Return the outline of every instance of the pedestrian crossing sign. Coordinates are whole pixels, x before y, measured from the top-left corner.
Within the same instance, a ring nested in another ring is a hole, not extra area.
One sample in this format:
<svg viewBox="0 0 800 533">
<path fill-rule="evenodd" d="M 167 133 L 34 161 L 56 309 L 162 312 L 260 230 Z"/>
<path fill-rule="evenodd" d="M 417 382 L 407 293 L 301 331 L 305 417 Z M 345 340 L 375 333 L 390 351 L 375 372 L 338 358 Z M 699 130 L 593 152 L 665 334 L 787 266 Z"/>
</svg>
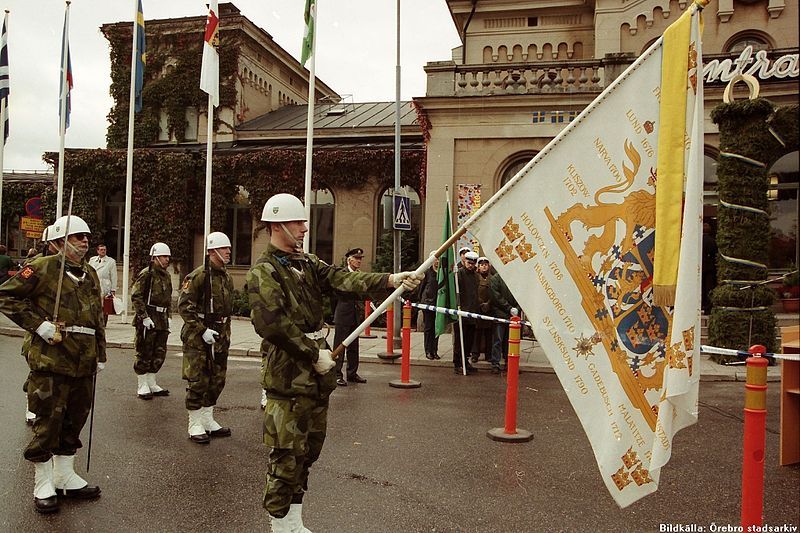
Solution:
<svg viewBox="0 0 800 533">
<path fill-rule="evenodd" d="M 407 231 L 411 229 L 410 202 L 409 198 L 406 196 L 402 196 L 395 193 L 394 198 L 394 205 L 393 228 L 396 230 L 405 230 Z"/>
</svg>

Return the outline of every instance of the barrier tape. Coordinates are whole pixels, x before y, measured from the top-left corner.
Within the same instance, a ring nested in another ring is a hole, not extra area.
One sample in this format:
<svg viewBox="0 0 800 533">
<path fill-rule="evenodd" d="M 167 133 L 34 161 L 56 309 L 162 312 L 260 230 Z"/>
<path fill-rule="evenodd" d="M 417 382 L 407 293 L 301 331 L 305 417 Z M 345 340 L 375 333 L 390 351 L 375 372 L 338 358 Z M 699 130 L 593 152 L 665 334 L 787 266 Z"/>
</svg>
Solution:
<svg viewBox="0 0 800 533">
<path fill-rule="evenodd" d="M 474 313 L 452 309 L 439 307 L 425 304 L 411 303 L 412 307 L 414 307 L 425 310 L 434 311 L 438 313 L 446 314 L 452 316 L 460 316 L 468 318 L 472 318 L 499 323 L 508 324 L 512 323 L 510 320 Z M 532 327 L 531 323 L 527 321 L 521 321 L 518 323 Z"/>
<path fill-rule="evenodd" d="M 701 345 L 701 352 L 709 354 L 732 355 L 745 359 L 753 355 L 746 351 L 740 350 L 717 347 L 706 345 Z M 800 362 L 800 354 L 787 354 L 766 353 L 760 354 L 760 356 L 767 358 L 779 359 Z"/>
</svg>

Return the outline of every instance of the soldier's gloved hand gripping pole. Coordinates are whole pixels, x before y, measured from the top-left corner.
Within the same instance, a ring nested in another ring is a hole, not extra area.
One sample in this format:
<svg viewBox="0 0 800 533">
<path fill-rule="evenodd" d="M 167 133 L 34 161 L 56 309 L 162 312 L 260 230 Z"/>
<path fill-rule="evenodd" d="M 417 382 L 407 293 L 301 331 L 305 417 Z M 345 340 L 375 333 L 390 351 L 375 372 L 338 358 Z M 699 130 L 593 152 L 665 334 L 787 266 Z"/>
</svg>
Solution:
<svg viewBox="0 0 800 533">
<path fill-rule="evenodd" d="M 335 360 L 344 353 L 345 349 L 379 316 L 406 290 L 405 284 L 400 283 L 398 287 L 353 331 L 343 342 L 332 351 L 332 358 Z M 440 257 L 451 246 L 466 232 L 467 225 L 465 224 L 454 233 L 413 272 L 419 279 L 431 266 L 436 258 Z"/>
</svg>

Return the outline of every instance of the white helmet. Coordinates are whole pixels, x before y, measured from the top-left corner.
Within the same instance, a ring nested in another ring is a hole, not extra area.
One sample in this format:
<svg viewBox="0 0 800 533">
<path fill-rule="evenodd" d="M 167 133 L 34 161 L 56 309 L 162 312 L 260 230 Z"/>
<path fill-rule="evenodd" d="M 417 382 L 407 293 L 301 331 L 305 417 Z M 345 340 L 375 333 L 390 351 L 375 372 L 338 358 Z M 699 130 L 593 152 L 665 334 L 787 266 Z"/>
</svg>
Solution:
<svg viewBox="0 0 800 533">
<path fill-rule="evenodd" d="M 218 249 L 220 248 L 231 247 L 231 242 L 227 235 L 221 232 L 213 232 L 208 235 L 207 242 L 207 250 Z"/>
<path fill-rule="evenodd" d="M 48 240 L 52 241 L 57 239 L 64 238 L 67 227 L 67 216 L 63 216 L 55 221 L 53 225 L 48 228 Z M 92 233 L 87 223 L 81 218 L 75 215 L 71 215 L 69 218 L 69 235 L 73 235 L 79 233 Z"/>
<path fill-rule="evenodd" d="M 279 193 L 269 198 L 263 208 L 261 220 L 267 222 L 307 221 L 305 209 L 301 201 L 293 195 L 285 193 Z"/>
<path fill-rule="evenodd" d="M 170 248 L 166 244 L 161 242 L 157 242 L 151 247 L 149 256 L 153 257 L 158 256 L 171 256 Z"/>
</svg>

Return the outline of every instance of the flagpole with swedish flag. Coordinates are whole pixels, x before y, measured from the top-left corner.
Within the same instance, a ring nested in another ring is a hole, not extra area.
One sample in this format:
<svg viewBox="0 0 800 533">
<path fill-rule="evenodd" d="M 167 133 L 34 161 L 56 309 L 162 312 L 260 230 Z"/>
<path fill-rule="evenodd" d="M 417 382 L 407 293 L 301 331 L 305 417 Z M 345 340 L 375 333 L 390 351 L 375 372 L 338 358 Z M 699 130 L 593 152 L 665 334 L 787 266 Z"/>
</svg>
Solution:
<svg viewBox="0 0 800 533">
<path fill-rule="evenodd" d="M 305 29 L 301 52 L 301 64 L 303 67 L 310 58 L 309 73 L 309 82 L 307 122 L 307 134 L 304 191 L 304 204 L 309 228 L 313 227 L 311 219 L 311 184 L 312 176 L 315 92 L 315 57 L 316 41 L 315 37 L 317 12 L 316 5 L 316 0 L 306 0 L 304 15 Z M 304 240 L 304 252 L 309 252 L 310 237 Z"/>
<path fill-rule="evenodd" d="M 127 162 L 126 175 L 125 214 L 124 246 L 123 259 L 123 300 L 126 304 L 122 314 L 122 322 L 127 324 L 127 308 L 129 284 L 130 262 L 130 237 L 132 202 L 132 184 L 134 149 L 134 127 L 135 113 L 141 111 L 144 74 L 144 68 L 146 60 L 145 31 L 142 0 L 133 0 L 134 8 L 134 15 L 132 31 L 131 81 L 130 86 L 128 124 Z"/>
</svg>

